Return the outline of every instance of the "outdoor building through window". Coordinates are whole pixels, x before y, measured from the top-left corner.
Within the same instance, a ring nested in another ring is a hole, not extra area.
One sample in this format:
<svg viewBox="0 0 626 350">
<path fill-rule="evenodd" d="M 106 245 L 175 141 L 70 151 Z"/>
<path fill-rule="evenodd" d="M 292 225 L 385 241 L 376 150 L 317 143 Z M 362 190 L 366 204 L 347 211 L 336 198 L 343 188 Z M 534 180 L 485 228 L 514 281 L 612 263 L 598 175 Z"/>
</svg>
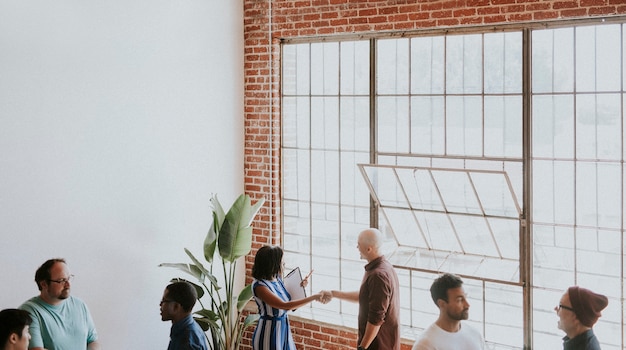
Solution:
<svg viewBox="0 0 626 350">
<path fill-rule="evenodd" d="M 386 234 L 385 256 L 395 265 L 400 280 L 403 330 L 409 338 L 431 324 L 439 315 L 428 291 L 433 280 L 442 272 L 456 273 L 463 277 L 471 306 L 469 322 L 482 332 L 491 349 L 560 348 L 563 340 L 554 309 L 567 286 L 580 285 L 609 296 L 609 306 L 594 329 L 604 349 L 622 349 L 626 344 L 624 339 L 625 225 L 625 136 L 626 26 L 621 23 L 586 23 L 582 22 L 529 28 L 437 33 L 320 41 L 285 41 L 282 46 L 281 101 L 282 129 L 282 239 L 288 266 L 315 271 L 309 287 L 312 292 L 324 289 L 358 290 L 364 269 L 355 245 L 358 232 L 374 225 Z M 353 325 L 352 318 L 359 312 L 355 304 L 335 300 L 328 304 L 315 303 L 300 311 L 323 321 Z"/>
</svg>

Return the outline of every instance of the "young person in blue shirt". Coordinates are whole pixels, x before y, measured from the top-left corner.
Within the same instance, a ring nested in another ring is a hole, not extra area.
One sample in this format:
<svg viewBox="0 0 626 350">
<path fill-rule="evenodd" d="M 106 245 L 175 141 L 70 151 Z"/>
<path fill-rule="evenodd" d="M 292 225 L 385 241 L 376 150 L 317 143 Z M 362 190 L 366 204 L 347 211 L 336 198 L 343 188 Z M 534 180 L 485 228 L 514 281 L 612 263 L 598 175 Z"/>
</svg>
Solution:
<svg viewBox="0 0 626 350">
<path fill-rule="evenodd" d="M 170 333 L 170 340 L 168 350 L 207 350 L 208 348 L 206 336 L 204 332 L 191 315 L 192 309 L 197 299 L 197 293 L 194 287 L 189 283 L 181 281 L 175 282 L 167 286 L 164 292 L 163 297 L 160 303 L 161 317 L 163 321 L 172 321 L 172 325 Z"/>
</svg>

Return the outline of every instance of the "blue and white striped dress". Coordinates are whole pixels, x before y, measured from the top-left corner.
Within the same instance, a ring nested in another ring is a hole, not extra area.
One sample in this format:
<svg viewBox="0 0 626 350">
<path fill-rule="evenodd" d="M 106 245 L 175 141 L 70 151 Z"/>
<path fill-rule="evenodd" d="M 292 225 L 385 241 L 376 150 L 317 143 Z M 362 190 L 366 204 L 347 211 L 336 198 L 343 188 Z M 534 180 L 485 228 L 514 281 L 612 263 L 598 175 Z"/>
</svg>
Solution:
<svg viewBox="0 0 626 350">
<path fill-rule="evenodd" d="M 285 288 L 281 278 L 272 281 L 268 280 L 255 280 L 252 285 L 253 295 L 259 310 L 260 318 L 253 335 L 252 344 L 253 350 L 296 350 L 291 332 L 287 315 L 288 311 L 271 307 L 256 296 L 256 287 L 261 285 L 266 287 L 283 301 L 290 301 L 291 297 Z"/>
</svg>

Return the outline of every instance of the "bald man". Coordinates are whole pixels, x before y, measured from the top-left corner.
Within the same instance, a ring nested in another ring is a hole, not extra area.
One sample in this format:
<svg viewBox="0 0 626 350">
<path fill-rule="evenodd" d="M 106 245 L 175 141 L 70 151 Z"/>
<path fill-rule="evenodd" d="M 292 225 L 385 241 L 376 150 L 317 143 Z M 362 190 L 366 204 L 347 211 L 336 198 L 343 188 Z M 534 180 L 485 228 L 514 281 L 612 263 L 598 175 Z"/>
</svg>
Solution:
<svg viewBox="0 0 626 350">
<path fill-rule="evenodd" d="M 399 303 L 399 284 L 397 275 L 392 266 L 381 253 L 381 248 L 383 241 L 383 236 L 381 232 L 373 227 L 361 232 L 358 237 L 357 249 L 360 253 L 360 258 L 366 260 L 365 271 L 360 290 L 351 292 L 331 291 L 332 296 L 340 299 L 359 303 L 358 328 L 358 349 L 377 350 L 400 350 Z"/>
</svg>

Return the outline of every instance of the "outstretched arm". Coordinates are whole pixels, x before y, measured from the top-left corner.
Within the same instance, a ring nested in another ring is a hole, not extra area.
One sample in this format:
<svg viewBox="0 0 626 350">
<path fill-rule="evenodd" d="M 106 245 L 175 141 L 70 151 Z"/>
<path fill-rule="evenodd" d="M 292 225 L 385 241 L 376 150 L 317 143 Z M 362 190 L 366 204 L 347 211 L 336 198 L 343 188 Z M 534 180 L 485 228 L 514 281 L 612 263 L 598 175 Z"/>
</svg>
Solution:
<svg viewBox="0 0 626 350">
<path fill-rule="evenodd" d="M 316 300 L 320 301 L 321 295 L 320 293 L 314 294 L 305 298 L 301 299 L 288 301 L 286 302 L 281 299 L 268 288 L 262 285 L 258 285 L 255 289 L 255 295 L 272 307 L 285 310 L 290 310 L 298 308 L 311 302 Z"/>
<path fill-rule="evenodd" d="M 348 301 L 354 302 L 358 302 L 359 300 L 359 292 L 357 291 L 346 292 L 333 290 L 331 292 L 333 298 L 336 298 Z"/>
</svg>

